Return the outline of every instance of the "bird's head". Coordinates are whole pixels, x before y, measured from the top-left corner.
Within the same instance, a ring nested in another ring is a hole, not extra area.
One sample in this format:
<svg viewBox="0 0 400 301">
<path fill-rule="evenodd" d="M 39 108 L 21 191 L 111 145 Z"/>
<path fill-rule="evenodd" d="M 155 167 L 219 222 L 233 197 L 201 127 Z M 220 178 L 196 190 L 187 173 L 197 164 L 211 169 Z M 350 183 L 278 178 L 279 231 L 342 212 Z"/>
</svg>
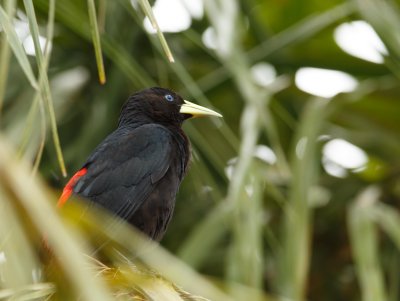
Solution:
<svg viewBox="0 0 400 301">
<path fill-rule="evenodd" d="M 180 126 L 184 120 L 194 117 L 213 116 L 222 117 L 222 115 L 210 109 L 197 105 L 185 100 L 179 95 L 168 89 L 157 87 L 142 90 L 130 96 L 129 98 L 122 108 L 119 124 L 127 124 L 139 122 L 153 122 L 167 125 Z"/>
</svg>

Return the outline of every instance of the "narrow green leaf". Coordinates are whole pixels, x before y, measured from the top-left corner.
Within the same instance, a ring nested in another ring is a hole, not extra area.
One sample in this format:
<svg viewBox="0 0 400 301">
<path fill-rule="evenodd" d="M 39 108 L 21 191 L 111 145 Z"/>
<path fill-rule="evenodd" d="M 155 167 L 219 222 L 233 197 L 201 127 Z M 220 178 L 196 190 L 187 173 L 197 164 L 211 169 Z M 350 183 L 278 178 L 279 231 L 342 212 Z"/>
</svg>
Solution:
<svg viewBox="0 0 400 301">
<path fill-rule="evenodd" d="M 31 222 L 32 227 L 31 231 L 37 230 L 41 235 L 45 235 L 53 253 L 55 258 L 61 258 L 58 262 L 67 276 L 71 290 L 75 291 L 81 300 L 96 300 L 109 301 L 113 300 L 109 291 L 99 277 L 95 277 L 94 273 L 88 266 L 89 263 L 83 255 L 90 252 L 82 242 L 82 238 L 78 238 L 76 233 L 72 234 L 61 222 L 55 210 L 54 201 L 49 195 L 42 182 L 37 177 L 31 178 L 28 167 L 22 163 L 17 161 L 13 155 L 13 152 L 0 136 L 0 174 L 2 178 L 0 182 L 0 186 L 5 188 L 12 193 L 15 199 L 13 203 L 18 205 Z"/>
<path fill-rule="evenodd" d="M 221 202 L 212 210 L 206 215 L 202 221 L 186 239 L 182 245 L 178 253 L 179 257 L 192 266 L 197 268 L 207 259 L 207 251 L 212 250 L 215 246 L 220 238 L 228 231 L 228 225 L 229 227 L 228 218 L 231 216 L 232 208 L 227 202 Z"/>
<path fill-rule="evenodd" d="M 374 206 L 374 210 L 371 212 L 371 216 L 374 218 L 375 222 L 381 226 L 381 227 L 386 233 L 393 241 L 400 251 L 400 215 L 397 209 L 389 206 L 382 203 L 379 203 Z"/>
<path fill-rule="evenodd" d="M 99 30 L 99 33 L 103 33 L 105 29 L 106 18 L 107 6 L 107 0 L 99 0 L 99 4 L 97 21 Z"/>
<path fill-rule="evenodd" d="M 97 67 L 98 68 L 99 80 L 101 84 L 105 84 L 106 80 L 106 76 L 105 73 L 103 60 L 101 47 L 100 36 L 97 22 L 97 18 L 95 5 L 94 0 L 88 0 L 88 9 L 90 24 L 92 38 L 95 52 Z"/>
<path fill-rule="evenodd" d="M 18 148 L 17 155 L 18 159 L 22 158 L 25 153 L 27 149 L 34 130 L 35 128 L 34 124 L 37 111 L 39 104 L 39 94 L 37 93 L 32 102 L 28 113 L 26 116 L 25 121 L 24 128 L 21 135 L 20 144 Z"/>
<path fill-rule="evenodd" d="M 11 56 L 10 47 L 8 43 L 7 44 L 7 39 L 5 35 L 1 35 L 0 38 L 1 42 L 0 51 L 0 114 L 4 100 L 4 97 L 7 83 L 9 66 Z M 14 16 L 16 4 L 16 0 L 7 0 L 5 3 L 5 11 L 8 16 Z"/>
<path fill-rule="evenodd" d="M 39 167 L 43 153 L 45 145 L 46 137 L 46 124 L 45 113 L 43 105 L 39 105 L 39 109 L 41 117 L 40 128 L 40 140 L 37 152 L 32 169 L 32 174 L 35 175 Z M 40 98 L 38 94 L 37 98 Z M 37 101 L 34 102 L 40 102 L 39 100 Z"/>
<path fill-rule="evenodd" d="M 4 35 L 2 38 L 1 36 L 0 57 L 0 114 L 2 109 L 4 101 L 4 97 L 6 89 L 8 74 L 10 58 L 11 58 L 11 54 L 9 45 L 6 41 L 6 37 Z"/>
<path fill-rule="evenodd" d="M 43 54 L 39 41 L 39 30 L 34 10 L 33 4 L 31 0 L 23 0 L 27 15 L 30 29 L 34 45 L 35 51 L 35 56 L 38 63 L 38 67 L 43 65 Z"/>
<path fill-rule="evenodd" d="M 1 195 L 0 200 L 0 251 L 3 256 L 7 258 L 7 264 L 2 264 L 2 282 L 1 289 L 5 288 L 14 288 L 31 284 L 33 283 L 32 274 L 32 270 L 39 268 L 39 264 L 34 250 L 33 245 L 29 239 L 28 233 L 24 230 L 24 226 L 20 221 L 18 215 L 18 209 L 14 206 L 15 200 L 12 192 L 2 185 L 0 185 L 0 191 Z M 4 297 L 0 297 L 3 301 Z M 4 179 L 1 180 L 4 184 Z"/>
<path fill-rule="evenodd" d="M 50 54 L 50 49 L 51 43 L 50 41 L 52 40 L 54 31 L 54 25 L 55 15 L 56 5 L 55 1 L 57 0 L 49 0 L 48 18 L 47 25 L 47 38 L 45 48 L 45 52 L 44 50 L 45 56 L 49 56 Z"/>
<path fill-rule="evenodd" d="M 375 209 L 373 204 L 378 201 L 379 191 L 374 187 L 368 187 L 358 195 L 354 203 L 351 207 L 348 213 L 348 221 L 351 245 L 353 256 L 357 266 L 357 275 L 361 286 L 362 300 L 365 301 L 388 300 L 385 291 L 384 278 L 379 259 L 379 253 L 378 249 L 379 243 L 376 226 L 371 217 Z"/>
<path fill-rule="evenodd" d="M 327 101 L 324 99 L 314 99 L 307 106 L 304 111 L 294 142 L 291 159 L 292 181 L 289 194 L 289 202 L 285 210 L 284 225 L 283 251 L 280 260 L 280 278 L 279 289 L 281 294 L 293 300 L 305 300 L 306 285 L 311 248 L 310 242 L 311 238 L 312 209 L 310 205 L 310 192 L 317 179 L 318 173 L 317 139 L 327 113 Z"/>
<path fill-rule="evenodd" d="M 15 56 L 26 76 L 31 85 L 35 90 L 39 90 L 38 83 L 33 72 L 30 64 L 26 54 L 20 41 L 16 33 L 11 21 L 1 5 L 0 8 L 0 24 L 4 30 L 6 34 L 9 44 L 12 49 Z"/>
<path fill-rule="evenodd" d="M 34 44 L 37 63 L 39 70 L 39 81 L 40 85 L 39 90 L 44 103 L 45 103 L 49 117 L 53 141 L 62 175 L 66 177 L 67 174 L 63 156 L 58 133 L 56 120 L 50 86 L 47 74 L 47 69 L 50 56 L 50 50 L 44 58 L 39 42 L 39 31 L 33 4 L 31 0 L 24 0 L 24 4 L 26 9 L 29 22 L 29 25 Z M 51 35 L 46 38 L 50 41 L 53 39 Z M 48 7 L 54 9 L 54 3 Z M 54 17 L 54 12 L 48 15 Z M 49 22 L 54 23 L 54 19 Z M 40 161 L 41 155 L 38 157 Z M 44 142 L 42 140 L 41 146 Z M 41 152 L 39 148 L 39 155 Z M 50 29 L 48 32 L 52 32 Z"/>
<path fill-rule="evenodd" d="M 232 226 L 234 233 L 235 243 L 231 245 L 228 255 L 229 264 L 226 267 L 229 278 L 236 282 L 242 283 L 256 289 L 262 289 L 264 260 L 262 252 L 263 248 L 263 237 L 264 225 L 262 221 L 262 188 L 264 180 L 261 176 L 261 170 L 265 167 L 254 161 L 253 160 L 251 168 L 251 175 L 246 179 L 245 186 L 240 195 L 240 200 L 232 211 Z M 238 295 L 240 301 L 246 299 L 246 295 Z M 261 299 L 252 299 L 255 301 Z"/>
<path fill-rule="evenodd" d="M 150 22 L 155 30 L 160 41 L 162 47 L 168 59 L 171 63 L 175 61 L 171 51 L 161 30 L 155 17 L 154 16 L 152 9 L 148 1 L 146 0 L 139 0 L 139 3 L 145 15 L 149 18 Z"/>
</svg>

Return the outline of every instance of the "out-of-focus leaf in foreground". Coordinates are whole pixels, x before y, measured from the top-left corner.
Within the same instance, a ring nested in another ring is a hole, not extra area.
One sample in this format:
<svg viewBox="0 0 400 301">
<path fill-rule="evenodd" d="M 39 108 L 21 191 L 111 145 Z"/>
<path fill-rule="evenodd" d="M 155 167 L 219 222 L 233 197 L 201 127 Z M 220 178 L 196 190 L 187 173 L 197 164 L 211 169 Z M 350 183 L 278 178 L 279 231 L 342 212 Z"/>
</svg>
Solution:
<svg viewBox="0 0 400 301">
<path fill-rule="evenodd" d="M 167 279 L 169 278 L 188 288 L 209 296 L 214 300 L 233 300 L 201 276 L 156 244 L 121 221 L 117 220 L 94 208 L 90 212 L 86 211 L 88 204 L 74 200 L 58 213 L 55 208 L 54 196 L 45 186 L 42 181 L 32 177 L 28 165 L 18 161 L 2 137 L 0 143 L 0 204 L 1 208 L 0 215 L 0 259 L 0 270 L 2 274 L 0 297 L 13 298 L 21 297 L 29 299 L 44 297 L 67 299 L 80 297 L 84 300 L 110 300 L 114 299 L 143 300 L 208 300 L 191 294 Z M 156 269 L 164 272 L 162 276 Z"/>
</svg>

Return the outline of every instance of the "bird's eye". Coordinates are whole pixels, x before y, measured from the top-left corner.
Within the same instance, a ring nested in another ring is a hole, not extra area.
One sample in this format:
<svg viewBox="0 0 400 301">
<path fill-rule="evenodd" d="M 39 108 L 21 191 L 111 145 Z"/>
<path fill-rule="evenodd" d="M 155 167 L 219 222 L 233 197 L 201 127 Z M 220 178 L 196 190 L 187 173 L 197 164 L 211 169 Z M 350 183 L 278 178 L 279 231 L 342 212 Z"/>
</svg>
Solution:
<svg viewBox="0 0 400 301">
<path fill-rule="evenodd" d="M 164 97 L 167 101 L 171 101 L 170 102 L 174 100 L 174 97 L 172 95 L 168 94 L 167 93 Z"/>
</svg>

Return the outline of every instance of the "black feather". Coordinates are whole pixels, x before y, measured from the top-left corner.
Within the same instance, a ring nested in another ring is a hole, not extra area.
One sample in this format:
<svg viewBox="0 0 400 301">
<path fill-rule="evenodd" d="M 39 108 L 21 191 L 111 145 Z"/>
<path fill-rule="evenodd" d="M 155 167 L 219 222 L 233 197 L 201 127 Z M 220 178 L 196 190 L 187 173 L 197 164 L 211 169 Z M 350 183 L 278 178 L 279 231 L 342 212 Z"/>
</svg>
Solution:
<svg viewBox="0 0 400 301">
<path fill-rule="evenodd" d="M 179 109 L 183 102 L 181 97 L 169 90 L 160 88 L 153 88 L 145 90 L 130 97 L 122 109 L 118 128 L 105 139 L 91 154 L 84 165 L 87 171 L 78 181 L 74 187 L 74 193 L 87 199 L 109 210 L 123 219 L 127 220 L 152 238 L 157 240 L 161 238 L 165 231 L 171 217 L 174 208 L 176 193 L 185 174 L 190 156 L 190 146 L 187 138 L 181 129 L 181 125 L 186 117 L 179 113 Z M 176 101 L 172 103 L 166 102 L 163 96 L 167 93 L 172 93 Z"/>
</svg>

